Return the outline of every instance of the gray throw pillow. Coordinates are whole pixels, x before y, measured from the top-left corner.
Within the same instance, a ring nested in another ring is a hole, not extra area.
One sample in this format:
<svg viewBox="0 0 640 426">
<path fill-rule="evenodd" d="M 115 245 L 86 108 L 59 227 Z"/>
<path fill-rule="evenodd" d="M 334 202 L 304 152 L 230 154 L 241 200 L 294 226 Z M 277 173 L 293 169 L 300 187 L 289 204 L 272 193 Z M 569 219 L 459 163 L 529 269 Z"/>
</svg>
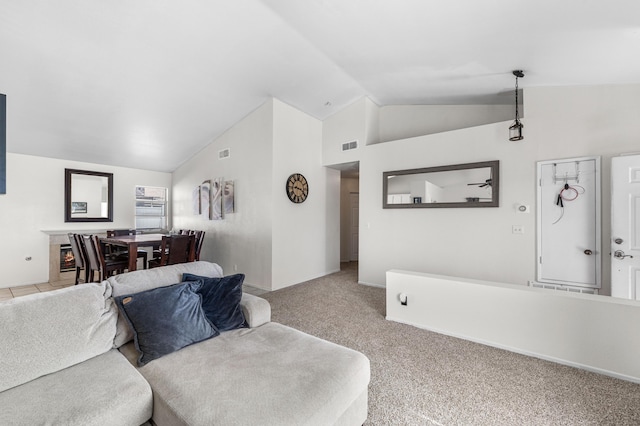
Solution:
<svg viewBox="0 0 640 426">
<path fill-rule="evenodd" d="M 245 276 L 244 274 L 236 274 L 223 277 L 204 277 L 188 273 L 184 273 L 182 277 L 183 281 L 201 281 L 203 284 L 196 292 L 202 296 L 202 305 L 206 316 L 219 331 L 227 331 L 247 326 L 240 303 L 242 298 L 242 287 Z"/>
<path fill-rule="evenodd" d="M 153 360 L 183 348 L 187 346 L 219 335 L 219 331 L 205 316 L 201 302 L 201 296 L 195 292 L 202 286 L 202 281 L 193 281 L 153 289 L 134 294 L 120 296 L 115 298 L 117 304 L 134 331 L 135 346 L 140 353 L 137 365 L 142 366 Z"/>
</svg>

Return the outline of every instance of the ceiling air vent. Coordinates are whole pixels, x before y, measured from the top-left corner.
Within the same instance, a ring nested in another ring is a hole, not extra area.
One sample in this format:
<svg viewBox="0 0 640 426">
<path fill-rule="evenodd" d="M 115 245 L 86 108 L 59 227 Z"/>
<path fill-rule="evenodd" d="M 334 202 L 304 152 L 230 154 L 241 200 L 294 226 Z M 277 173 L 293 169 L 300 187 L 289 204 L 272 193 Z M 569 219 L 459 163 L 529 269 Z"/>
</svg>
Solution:
<svg viewBox="0 0 640 426">
<path fill-rule="evenodd" d="M 342 144 L 342 150 L 345 151 L 355 149 L 358 147 L 358 141 L 356 140 L 354 141 L 353 141 L 345 143 Z"/>
<path fill-rule="evenodd" d="M 229 158 L 230 156 L 230 149 L 228 148 L 224 149 L 219 151 L 219 159 Z"/>
</svg>

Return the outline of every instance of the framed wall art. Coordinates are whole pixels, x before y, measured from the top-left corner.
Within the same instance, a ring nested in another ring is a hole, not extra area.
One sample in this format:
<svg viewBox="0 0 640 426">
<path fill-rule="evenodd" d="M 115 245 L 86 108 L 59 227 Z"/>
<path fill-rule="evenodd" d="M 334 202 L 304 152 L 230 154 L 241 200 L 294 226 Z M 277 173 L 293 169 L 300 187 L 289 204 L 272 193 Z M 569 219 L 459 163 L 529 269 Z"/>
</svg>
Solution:
<svg viewBox="0 0 640 426">
<path fill-rule="evenodd" d="M 223 201 L 223 211 L 225 215 L 227 214 L 234 213 L 235 206 L 234 193 L 234 181 L 230 180 L 224 182 L 222 193 Z"/>
<path fill-rule="evenodd" d="M 211 181 L 206 179 L 200 186 L 200 207 L 202 216 L 208 219 L 211 219 L 210 199 L 211 189 Z"/>
<path fill-rule="evenodd" d="M 195 215 L 200 215 L 201 213 L 201 201 L 200 190 L 201 190 L 200 186 L 198 186 L 193 190 L 192 195 L 192 213 Z"/>
<path fill-rule="evenodd" d="M 223 178 L 217 178 L 212 181 L 211 194 L 211 220 L 220 220 L 223 218 L 222 213 L 222 192 Z"/>
<path fill-rule="evenodd" d="M 87 202 L 71 202 L 71 212 L 72 214 L 81 213 L 87 213 Z"/>
</svg>

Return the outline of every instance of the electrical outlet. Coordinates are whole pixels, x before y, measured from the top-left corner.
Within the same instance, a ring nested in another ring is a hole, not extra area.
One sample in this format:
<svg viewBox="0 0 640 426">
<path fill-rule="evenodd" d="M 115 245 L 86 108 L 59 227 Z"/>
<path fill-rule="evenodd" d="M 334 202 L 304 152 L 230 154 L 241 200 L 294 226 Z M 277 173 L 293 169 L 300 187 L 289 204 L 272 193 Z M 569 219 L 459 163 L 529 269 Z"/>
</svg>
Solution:
<svg viewBox="0 0 640 426">
<path fill-rule="evenodd" d="M 520 225 L 513 225 L 512 228 L 512 233 L 515 234 L 524 234 L 524 226 Z"/>
<path fill-rule="evenodd" d="M 399 302 L 400 300 L 401 305 L 406 306 L 408 302 L 408 299 L 406 294 L 402 293 L 400 293 L 398 297 L 399 297 Z"/>
<path fill-rule="evenodd" d="M 234 271 L 237 272 L 238 271 L 238 267 L 237 264 L 234 264 L 233 268 L 234 266 Z"/>
</svg>

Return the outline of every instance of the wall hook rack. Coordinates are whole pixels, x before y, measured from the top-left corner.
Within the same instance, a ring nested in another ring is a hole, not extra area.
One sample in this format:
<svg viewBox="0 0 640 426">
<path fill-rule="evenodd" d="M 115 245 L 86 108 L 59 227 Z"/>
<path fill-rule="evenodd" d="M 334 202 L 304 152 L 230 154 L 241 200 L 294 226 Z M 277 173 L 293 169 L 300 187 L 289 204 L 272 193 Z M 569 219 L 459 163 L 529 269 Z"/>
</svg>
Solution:
<svg viewBox="0 0 640 426">
<path fill-rule="evenodd" d="M 580 183 L 580 162 L 576 160 L 575 164 L 575 173 L 569 176 L 569 171 L 559 175 L 557 172 L 557 165 L 555 162 L 553 165 L 553 183 L 556 184 L 559 182 L 565 183 L 565 184 L 570 182 L 568 181 L 572 181 L 578 184 Z"/>
</svg>

